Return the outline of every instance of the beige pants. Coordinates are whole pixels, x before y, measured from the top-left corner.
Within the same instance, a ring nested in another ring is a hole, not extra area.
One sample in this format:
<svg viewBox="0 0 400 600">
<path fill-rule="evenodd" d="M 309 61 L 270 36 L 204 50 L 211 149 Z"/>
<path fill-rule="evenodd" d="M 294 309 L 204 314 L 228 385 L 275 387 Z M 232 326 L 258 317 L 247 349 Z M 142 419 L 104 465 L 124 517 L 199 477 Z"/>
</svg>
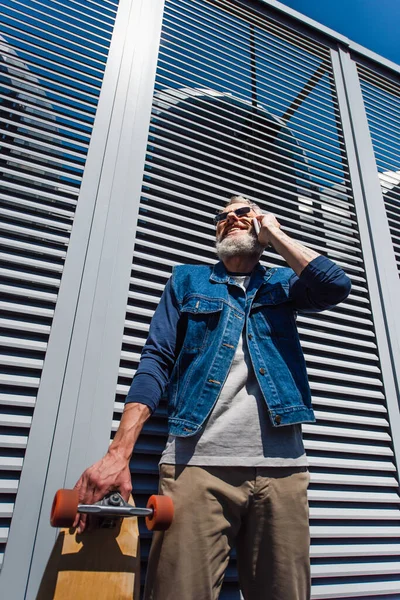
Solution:
<svg viewBox="0 0 400 600">
<path fill-rule="evenodd" d="M 144 600 L 214 600 L 218 598 L 232 547 L 236 547 L 240 587 L 245 600 L 310 600 L 309 530 L 307 492 L 309 473 L 305 468 L 206 467 L 161 465 L 160 492 L 172 497 L 175 507 L 174 521 L 168 532 L 155 532 L 150 553 Z"/>
</svg>

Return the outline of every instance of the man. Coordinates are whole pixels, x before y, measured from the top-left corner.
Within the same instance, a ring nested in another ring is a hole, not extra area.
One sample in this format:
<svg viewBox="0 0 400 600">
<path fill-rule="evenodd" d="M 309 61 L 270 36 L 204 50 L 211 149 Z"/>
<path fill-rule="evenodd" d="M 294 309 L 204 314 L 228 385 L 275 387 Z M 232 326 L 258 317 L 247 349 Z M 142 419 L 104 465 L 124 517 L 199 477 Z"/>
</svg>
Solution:
<svg viewBox="0 0 400 600">
<path fill-rule="evenodd" d="M 245 600 L 308 600 L 310 596 L 309 536 L 307 490 L 309 477 L 301 434 L 301 423 L 314 421 L 304 360 L 295 324 L 296 311 L 320 311 L 345 300 L 350 290 L 350 280 L 336 264 L 285 235 L 273 214 L 263 214 L 257 205 L 240 196 L 234 196 L 216 217 L 216 249 L 220 261 L 214 267 L 186 265 L 175 268 L 154 315 L 138 369 L 132 383 L 118 431 L 105 457 L 86 471 L 77 483 L 82 503 L 95 502 L 111 490 L 118 489 L 126 499 L 132 489 L 129 462 L 135 443 L 144 424 L 156 407 L 166 387 L 168 392 L 169 438 L 160 462 L 160 490 L 173 498 L 175 509 L 174 521 L 168 532 L 155 532 L 150 555 L 145 595 L 146 600 L 213 600 L 218 598 L 231 548 L 236 547 L 240 585 Z M 266 269 L 258 263 L 263 249 L 272 245 L 291 267 Z M 76 519 L 81 529 L 85 527 L 85 516 Z"/>
</svg>

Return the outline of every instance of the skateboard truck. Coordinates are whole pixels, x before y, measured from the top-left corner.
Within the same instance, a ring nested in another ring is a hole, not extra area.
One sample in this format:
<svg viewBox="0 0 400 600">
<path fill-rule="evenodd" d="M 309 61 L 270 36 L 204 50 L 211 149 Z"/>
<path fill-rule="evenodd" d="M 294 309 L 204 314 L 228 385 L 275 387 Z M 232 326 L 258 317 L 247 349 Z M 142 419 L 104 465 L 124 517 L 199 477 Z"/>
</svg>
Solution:
<svg viewBox="0 0 400 600">
<path fill-rule="evenodd" d="M 101 518 L 101 527 L 114 527 L 120 518 L 129 517 L 145 517 L 146 525 L 149 530 L 167 530 L 172 522 L 174 511 L 173 502 L 169 496 L 153 495 L 149 498 L 146 508 L 136 507 L 126 502 L 118 492 L 113 492 L 107 495 L 100 501 L 94 504 L 79 504 L 78 490 L 61 489 L 56 492 L 51 510 L 50 523 L 53 527 L 72 527 L 77 513 L 94 515 Z"/>
</svg>

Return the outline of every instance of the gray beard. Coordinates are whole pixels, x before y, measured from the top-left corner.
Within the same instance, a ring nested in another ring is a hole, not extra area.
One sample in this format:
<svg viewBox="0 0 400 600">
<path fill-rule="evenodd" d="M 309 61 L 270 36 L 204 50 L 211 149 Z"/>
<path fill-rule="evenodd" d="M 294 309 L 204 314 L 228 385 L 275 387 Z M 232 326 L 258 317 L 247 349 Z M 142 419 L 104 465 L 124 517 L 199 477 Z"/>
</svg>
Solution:
<svg viewBox="0 0 400 600">
<path fill-rule="evenodd" d="M 216 240 L 216 252 L 219 259 L 223 261 L 227 259 L 241 255 L 248 257 L 253 257 L 260 258 L 264 250 L 264 248 L 259 242 L 256 236 L 250 232 L 246 235 L 241 235 L 240 237 L 232 236 L 233 237 L 227 236 L 222 241 Z"/>
</svg>

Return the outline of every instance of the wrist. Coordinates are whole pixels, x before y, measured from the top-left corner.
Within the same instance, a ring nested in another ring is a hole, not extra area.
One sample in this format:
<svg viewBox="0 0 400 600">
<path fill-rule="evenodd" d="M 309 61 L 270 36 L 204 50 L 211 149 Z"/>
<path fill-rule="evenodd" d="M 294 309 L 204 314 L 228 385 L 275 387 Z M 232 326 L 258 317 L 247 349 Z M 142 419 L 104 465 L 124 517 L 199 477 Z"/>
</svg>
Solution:
<svg viewBox="0 0 400 600">
<path fill-rule="evenodd" d="M 107 452 L 108 456 L 113 458 L 113 460 L 121 460 L 125 461 L 129 463 L 132 453 L 133 449 L 131 445 L 129 446 L 119 443 L 115 443 L 117 444 L 112 443 L 109 448 Z"/>
<path fill-rule="evenodd" d="M 269 246 L 273 246 L 273 241 L 275 240 L 283 233 L 279 226 L 272 224 L 266 226 L 266 240 Z"/>
</svg>

